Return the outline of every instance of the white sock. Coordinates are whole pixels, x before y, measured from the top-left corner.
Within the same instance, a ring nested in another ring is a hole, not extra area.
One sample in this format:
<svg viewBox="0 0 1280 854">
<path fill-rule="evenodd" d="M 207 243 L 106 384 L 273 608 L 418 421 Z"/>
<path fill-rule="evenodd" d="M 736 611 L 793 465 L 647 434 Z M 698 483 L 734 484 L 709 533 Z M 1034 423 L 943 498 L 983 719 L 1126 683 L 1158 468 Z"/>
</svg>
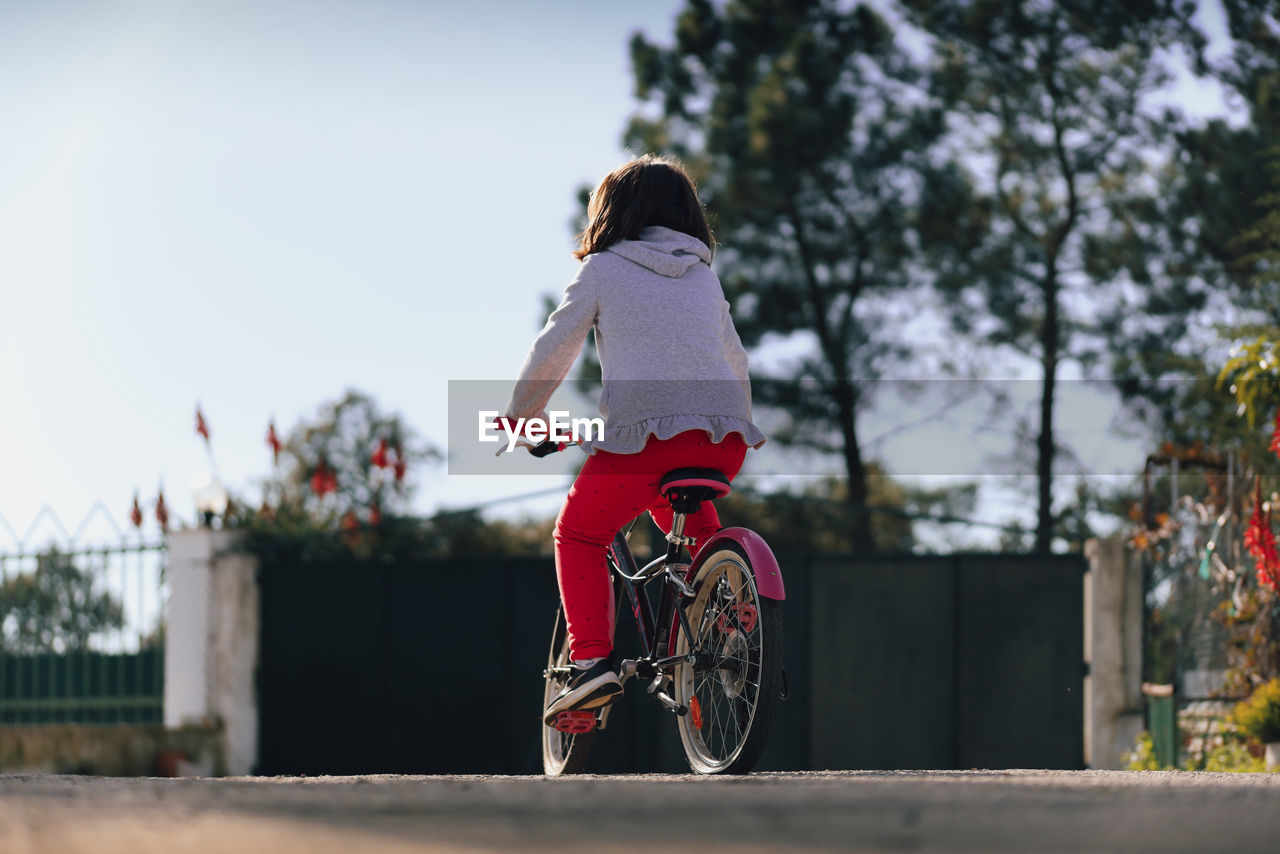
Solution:
<svg viewBox="0 0 1280 854">
<path fill-rule="evenodd" d="M 573 660 L 572 664 L 575 668 L 584 670 L 589 669 L 603 660 L 603 657 L 596 657 L 596 658 L 577 660 Z"/>
</svg>

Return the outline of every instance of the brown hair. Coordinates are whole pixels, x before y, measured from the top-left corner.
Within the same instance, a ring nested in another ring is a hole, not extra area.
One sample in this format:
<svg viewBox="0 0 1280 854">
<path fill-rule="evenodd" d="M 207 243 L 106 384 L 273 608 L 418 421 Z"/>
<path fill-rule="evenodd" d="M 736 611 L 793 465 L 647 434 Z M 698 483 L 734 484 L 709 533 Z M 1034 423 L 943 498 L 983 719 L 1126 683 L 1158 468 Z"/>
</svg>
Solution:
<svg viewBox="0 0 1280 854">
<path fill-rule="evenodd" d="M 588 224 L 579 236 L 580 246 L 573 254 L 580 260 L 593 253 L 599 252 L 624 239 L 636 239 L 646 226 L 663 226 L 690 235 L 714 249 L 715 244 L 693 181 L 679 161 L 672 158 L 647 154 L 625 164 L 607 175 L 591 193 L 588 205 Z"/>
</svg>

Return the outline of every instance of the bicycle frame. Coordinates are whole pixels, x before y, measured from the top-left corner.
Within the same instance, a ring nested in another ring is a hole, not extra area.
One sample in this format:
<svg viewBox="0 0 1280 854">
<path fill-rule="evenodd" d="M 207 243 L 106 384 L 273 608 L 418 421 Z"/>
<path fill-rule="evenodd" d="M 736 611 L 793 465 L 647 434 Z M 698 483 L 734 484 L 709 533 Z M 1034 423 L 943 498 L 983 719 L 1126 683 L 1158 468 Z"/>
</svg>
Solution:
<svg viewBox="0 0 1280 854">
<path fill-rule="evenodd" d="M 637 675 L 651 680 L 681 659 L 673 654 L 678 631 L 685 631 L 692 645 L 693 639 L 682 608 L 677 607 L 675 584 L 671 579 L 663 582 L 656 615 L 642 588 L 650 581 L 665 575 L 663 571 L 668 566 L 679 567 L 679 543 L 671 543 L 666 554 L 651 562 L 642 569 L 637 569 L 625 536 L 620 532 L 609 547 L 608 556 L 615 583 L 625 595 L 633 616 L 644 655 L 637 662 Z M 751 560 L 757 592 L 763 597 L 780 601 L 785 599 L 785 589 L 780 568 L 769 546 L 758 534 L 746 528 L 725 528 L 715 534 L 699 551 L 699 557 L 689 565 L 683 576 L 684 583 L 691 583 L 706 559 L 721 546 L 732 543 L 741 547 Z"/>
<path fill-rule="evenodd" d="M 658 619 L 656 619 L 648 596 L 643 593 L 644 584 L 658 576 L 657 570 L 667 562 L 667 555 L 660 557 L 641 570 L 637 569 L 635 561 L 627 543 L 625 535 L 619 532 L 610 546 L 607 554 L 614 580 L 615 589 L 624 593 L 632 614 L 641 645 L 642 661 L 647 661 L 652 666 L 655 662 L 657 650 L 665 648 L 656 636 L 656 627 L 665 625 L 669 627 L 675 609 L 674 594 L 669 584 L 663 584 L 658 607 Z M 644 678 L 653 678 L 655 673 L 640 672 L 638 667 L 637 673 Z"/>
</svg>

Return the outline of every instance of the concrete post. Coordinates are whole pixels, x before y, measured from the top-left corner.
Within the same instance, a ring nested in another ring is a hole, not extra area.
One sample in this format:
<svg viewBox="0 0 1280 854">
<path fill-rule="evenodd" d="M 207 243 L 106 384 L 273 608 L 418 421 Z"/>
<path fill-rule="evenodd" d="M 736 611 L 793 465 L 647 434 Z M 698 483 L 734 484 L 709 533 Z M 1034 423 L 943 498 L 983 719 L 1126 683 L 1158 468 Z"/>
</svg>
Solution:
<svg viewBox="0 0 1280 854">
<path fill-rule="evenodd" d="M 167 728 L 206 727 L 218 729 L 220 754 L 204 772 L 240 775 L 251 773 L 257 762 L 258 716 L 255 678 L 258 661 L 259 627 L 259 595 L 254 557 L 236 550 L 235 533 L 202 529 L 172 532 L 169 545 L 170 596 L 166 626 L 164 722 Z"/>
<path fill-rule="evenodd" d="M 1089 668 L 1085 683 L 1085 764 L 1092 769 L 1117 769 L 1123 767 L 1123 757 L 1133 746 L 1143 727 L 1142 663 L 1143 604 L 1143 572 L 1141 555 L 1131 548 L 1124 537 L 1120 535 L 1088 541 L 1084 549 L 1089 568 L 1085 581 L 1085 660 Z"/>
</svg>

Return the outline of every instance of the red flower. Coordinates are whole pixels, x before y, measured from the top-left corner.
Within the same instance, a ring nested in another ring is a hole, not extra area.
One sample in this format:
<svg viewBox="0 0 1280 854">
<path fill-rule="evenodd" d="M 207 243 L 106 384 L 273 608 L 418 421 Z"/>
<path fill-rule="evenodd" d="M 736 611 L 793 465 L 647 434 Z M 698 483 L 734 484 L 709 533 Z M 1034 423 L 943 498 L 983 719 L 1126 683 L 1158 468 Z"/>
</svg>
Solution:
<svg viewBox="0 0 1280 854">
<path fill-rule="evenodd" d="M 1278 409 L 1276 414 L 1275 425 L 1269 446 L 1269 450 L 1280 457 L 1280 409 Z"/>
<path fill-rule="evenodd" d="M 310 485 L 313 492 L 322 498 L 328 494 L 337 491 L 337 480 L 336 473 L 329 468 L 325 459 L 322 456 L 310 480 Z"/>
<path fill-rule="evenodd" d="M 207 443 L 210 438 L 210 431 L 207 424 L 200 407 L 197 405 L 196 414 L 196 432 L 203 437 Z"/>
<path fill-rule="evenodd" d="M 282 444 L 277 435 L 273 419 L 269 424 L 269 426 L 266 438 L 267 443 L 272 450 L 274 462 L 278 464 L 280 453 L 282 449 Z"/>
<path fill-rule="evenodd" d="M 143 521 L 143 514 L 141 509 L 137 492 L 135 491 L 132 506 L 129 515 L 130 522 L 137 528 L 141 528 Z"/>
<path fill-rule="evenodd" d="M 155 516 L 160 525 L 163 530 L 167 531 L 169 516 L 162 489 L 158 493 L 155 509 Z"/>
<path fill-rule="evenodd" d="M 359 521 L 354 511 L 349 511 L 342 517 L 341 524 L 341 528 L 347 532 L 353 532 L 359 528 Z"/>
<path fill-rule="evenodd" d="M 1280 554 L 1277 550 L 1276 539 L 1271 525 L 1270 508 L 1262 499 L 1261 478 L 1255 477 L 1255 503 L 1253 513 L 1244 534 L 1244 543 L 1248 552 L 1255 559 L 1258 584 L 1280 590 Z"/>
<path fill-rule="evenodd" d="M 371 505 L 369 515 L 369 521 L 371 525 L 379 525 L 382 520 L 382 516 L 379 502 L 375 499 Z"/>
<path fill-rule="evenodd" d="M 371 458 L 371 464 L 379 469 L 386 468 L 390 465 L 388 457 L 388 441 L 384 438 L 379 440 L 377 447 Z"/>
<path fill-rule="evenodd" d="M 395 461 L 393 467 L 395 479 L 397 483 L 403 481 L 407 468 L 407 463 L 403 448 L 398 442 L 394 449 L 395 453 Z"/>
</svg>

